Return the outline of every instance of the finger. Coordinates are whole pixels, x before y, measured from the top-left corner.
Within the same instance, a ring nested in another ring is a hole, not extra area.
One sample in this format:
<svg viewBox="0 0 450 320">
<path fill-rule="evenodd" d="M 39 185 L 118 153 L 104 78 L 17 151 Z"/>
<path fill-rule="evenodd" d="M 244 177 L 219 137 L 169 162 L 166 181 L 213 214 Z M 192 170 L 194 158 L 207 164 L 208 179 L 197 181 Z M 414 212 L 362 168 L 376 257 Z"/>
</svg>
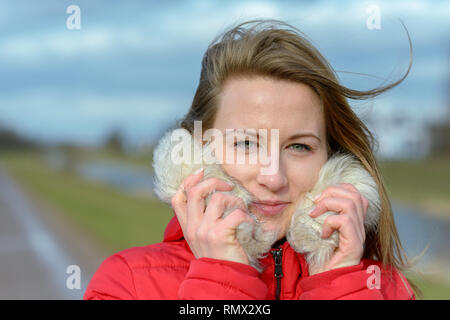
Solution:
<svg viewBox="0 0 450 320">
<path fill-rule="evenodd" d="M 351 221 L 346 215 L 334 215 L 326 218 L 323 225 L 321 237 L 324 238 L 328 238 L 336 229 L 339 233 L 339 236 L 347 242 L 355 242 L 363 244 L 364 242 L 363 238 L 355 226 Z"/>
<path fill-rule="evenodd" d="M 315 199 L 314 201 L 317 205 L 322 200 L 328 197 L 337 197 L 351 199 L 354 203 L 356 207 L 356 211 L 358 220 L 360 224 L 363 224 L 365 216 L 364 204 L 362 200 L 362 197 L 356 188 L 342 185 L 334 185 L 326 188 L 322 193 L 319 198 Z M 316 217 L 321 214 L 317 214 L 316 210 L 313 211 L 312 217 Z M 348 189 L 351 188 L 351 190 Z"/>
<path fill-rule="evenodd" d="M 361 235 L 364 233 L 364 226 L 358 217 L 357 207 L 353 201 L 347 198 L 330 198 L 325 198 L 318 203 L 313 211 L 310 215 L 313 218 L 317 217 L 326 212 L 331 211 L 347 217 L 343 219 L 349 218 L 356 227 Z"/>
<path fill-rule="evenodd" d="M 184 190 L 184 191 L 187 196 L 187 191 L 195 185 L 201 181 L 204 175 L 204 171 L 203 168 L 201 168 L 199 169 L 190 175 L 186 178 L 185 178 L 180 187 Z"/>
<path fill-rule="evenodd" d="M 238 197 L 220 192 L 217 192 L 212 195 L 210 200 L 205 211 L 205 223 L 211 224 L 215 222 L 222 217 L 223 214 L 226 209 L 240 209 L 247 212 L 247 207 L 242 199 Z"/>
<path fill-rule="evenodd" d="M 362 196 L 358 190 L 351 184 L 340 184 L 334 185 L 328 187 L 322 192 L 318 198 L 314 199 L 314 202 L 317 203 L 323 199 L 327 197 L 340 197 L 352 199 L 356 204 L 360 206 L 361 210 L 363 207 L 363 203 Z"/>
<path fill-rule="evenodd" d="M 172 207 L 174 210 L 183 232 L 187 222 L 187 207 L 186 209 L 187 199 L 186 189 L 193 185 L 197 183 L 202 179 L 203 175 L 203 168 L 201 168 L 183 180 L 176 193 L 171 200 Z"/>
<path fill-rule="evenodd" d="M 206 206 L 205 202 L 205 198 L 211 193 L 218 191 L 229 191 L 234 187 L 220 179 L 214 178 L 208 178 L 198 183 L 192 187 L 186 190 L 187 194 L 187 222 L 190 224 L 198 225 L 203 217 Z"/>
<path fill-rule="evenodd" d="M 237 210 L 232 211 L 229 215 L 222 220 L 220 228 L 222 230 L 229 236 L 234 236 L 237 228 L 241 223 L 245 222 L 254 223 L 254 221 L 247 212 L 240 209 L 235 209 Z"/>
<path fill-rule="evenodd" d="M 186 217 L 187 198 L 182 185 L 181 185 L 176 193 L 172 198 L 171 201 L 172 207 L 183 231 L 184 231 L 187 215 Z"/>
<path fill-rule="evenodd" d="M 348 190 L 356 193 L 359 194 L 362 205 L 363 211 L 362 210 L 364 219 L 366 216 L 369 203 L 369 202 L 359 191 L 353 184 L 347 183 L 343 183 L 338 185 Z"/>
</svg>

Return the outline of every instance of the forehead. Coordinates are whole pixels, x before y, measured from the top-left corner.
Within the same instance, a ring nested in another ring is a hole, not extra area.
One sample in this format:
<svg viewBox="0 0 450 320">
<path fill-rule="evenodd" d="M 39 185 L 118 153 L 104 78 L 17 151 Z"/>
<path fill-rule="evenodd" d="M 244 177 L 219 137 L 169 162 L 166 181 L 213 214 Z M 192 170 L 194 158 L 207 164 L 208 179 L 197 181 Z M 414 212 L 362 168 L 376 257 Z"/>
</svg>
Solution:
<svg viewBox="0 0 450 320">
<path fill-rule="evenodd" d="M 261 77 L 251 78 L 234 78 L 227 81 L 224 86 L 215 120 L 214 127 L 221 129 L 232 128 L 253 128 L 280 129 L 280 135 L 301 131 L 311 131 L 318 135 L 324 135 L 324 123 L 322 106 L 318 95 L 307 85 L 300 83 Z"/>
</svg>

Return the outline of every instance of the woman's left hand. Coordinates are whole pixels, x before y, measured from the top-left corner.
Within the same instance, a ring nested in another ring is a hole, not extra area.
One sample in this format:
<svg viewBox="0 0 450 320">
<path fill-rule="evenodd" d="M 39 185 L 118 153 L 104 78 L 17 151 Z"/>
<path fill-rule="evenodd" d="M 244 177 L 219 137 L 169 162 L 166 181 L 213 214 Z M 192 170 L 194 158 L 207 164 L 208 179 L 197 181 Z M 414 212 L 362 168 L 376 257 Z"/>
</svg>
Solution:
<svg viewBox="0 0 450 320">
<path fill-rule="evenodd" d="M 310 275 L 343 267 L 357 265 L 359 264 L 363 255 L 365 239 L 364 219 L 366 215 L 368 206 L 368 200 L 359 193 L 359 191 L 351 184 L 345 183 L 327 187 L 315 201 L 316 206 L 310 214 L 311 218 L 315 218 L 324 213 L 331 211 L 339 213 L 326 218 L 323 225 L 322 238 L 328 238 L 336 229 L 339 233 L 339 245 L 329 262 L 319 270 L 309 270 Z"/>
</svg>

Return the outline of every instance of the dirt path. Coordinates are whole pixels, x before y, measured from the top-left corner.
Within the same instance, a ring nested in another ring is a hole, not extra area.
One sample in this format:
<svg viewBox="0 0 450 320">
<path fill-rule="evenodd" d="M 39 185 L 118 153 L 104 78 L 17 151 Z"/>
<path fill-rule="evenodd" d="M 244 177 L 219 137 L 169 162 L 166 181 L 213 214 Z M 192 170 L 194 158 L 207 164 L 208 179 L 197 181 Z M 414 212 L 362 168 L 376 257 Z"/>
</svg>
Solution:
<svg viewBox="0 0 450 320">
<path fill-rule="evenodd" d="M 38 201 L 36 197 L 22 189 L 0 163 L 0 299 L 81 299 L 88 283 L 101 262 L 110 254 L 103 249 L 94 246 L 87 236 L 76 229 L 57 212 L 48 206 Z M 77 265 L 80 269 L 81 289 L 68 289 L 66 282 L 71 275 L 66 273 L 69 265 Z"/>
</svg>

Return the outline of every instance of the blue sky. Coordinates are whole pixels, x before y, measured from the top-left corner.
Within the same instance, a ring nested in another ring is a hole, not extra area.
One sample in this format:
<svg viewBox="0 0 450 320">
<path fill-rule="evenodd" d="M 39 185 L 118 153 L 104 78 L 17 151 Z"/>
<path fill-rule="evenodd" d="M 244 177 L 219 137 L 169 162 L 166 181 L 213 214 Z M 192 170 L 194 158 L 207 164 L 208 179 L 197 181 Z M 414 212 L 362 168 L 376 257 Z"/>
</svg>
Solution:
<svg viewBox="0 0 450 320">
<path fill-rule="evenodd" d="M 14 129 L 26 135 L 51 142 L 70 141 L 88 145 L 100 143 L 112 128 L 119 128 L 130 143 L 137 146 L 150 143 L 168 126 L 187 112 L 198 82 L 201 58 L 210 41 L 229 25 L 255 18 L 273 18 L 287 21 L 304 32 L 337 70 L 371 74 L 379 79 L 337 72 L 343 84 L 356 89 L 369 89 L 379 85 L 383 79 L 397 80 L 406 71 L 409 60 L 409 48 L 407 36 L 398 19 L 402 19 L 409 31 L 413 42 L 414 62 L 410 75 L 402 84 L 373 101 L 351 103 L 362 116 L 386 116 L 398 114 L 415 121 L 431 121 L 441 118 L 447 104 L 450 59 L 450 1 L 200 1 L 46 1 L 0 1 L 0 124 Z M 74 3 L 81 8 L 81 30 L 69 30 L 66 26 L 66 8 Z M 369 30 L 366 25 L 368 5 L 376 5 L 380 8 L 381 26 L 380 30 Z"/>
</svg>

